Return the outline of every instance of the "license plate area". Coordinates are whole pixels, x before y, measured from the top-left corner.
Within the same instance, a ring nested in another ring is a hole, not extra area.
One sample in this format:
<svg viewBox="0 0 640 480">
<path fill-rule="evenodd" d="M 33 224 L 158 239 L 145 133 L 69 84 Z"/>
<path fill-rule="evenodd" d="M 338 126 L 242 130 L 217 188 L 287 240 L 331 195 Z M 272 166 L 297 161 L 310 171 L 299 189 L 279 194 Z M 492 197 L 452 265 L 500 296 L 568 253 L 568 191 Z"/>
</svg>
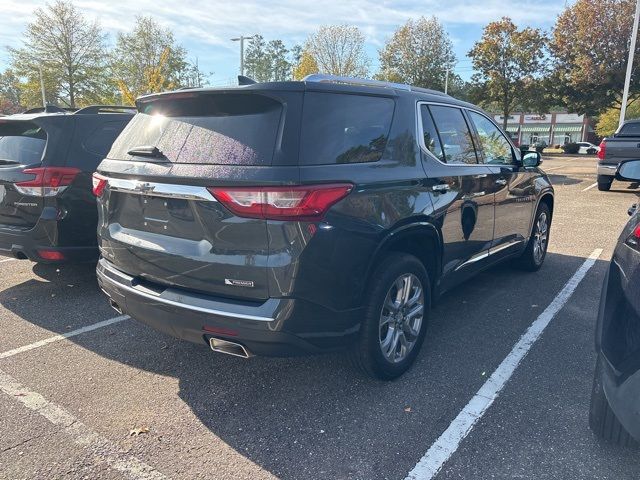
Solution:
<svg viewBox="0 0 640 480">
<path fill-rule="evenodd" d="M 139 197 L 142 214 L 142 226 L 145 230 L 156 233 L 163 233 L 174 234 L 188 223 L 194 223 L 194 216 L 189 204 L 189 201 L 184 199 L 177 199 L 143 195 Z"/>
</svg>

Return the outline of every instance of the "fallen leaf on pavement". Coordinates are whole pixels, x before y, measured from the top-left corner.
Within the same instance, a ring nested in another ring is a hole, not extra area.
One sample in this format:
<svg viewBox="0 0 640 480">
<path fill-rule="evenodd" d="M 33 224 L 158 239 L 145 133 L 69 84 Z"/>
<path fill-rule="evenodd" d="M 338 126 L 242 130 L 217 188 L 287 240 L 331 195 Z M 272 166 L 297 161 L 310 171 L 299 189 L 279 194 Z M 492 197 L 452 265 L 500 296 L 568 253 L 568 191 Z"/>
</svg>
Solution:
<svg viewBox="0 0 640 480">
<path fill-rule="evenodd" d="M 149 428 L 147 427 L 137 427 L 130 430 L 129 434 L 130 438 L 132 436 L 138 436 L 149 432 Z"/>
<path fill-rule="evenodd" d="M 404 412 L 408 412 L 407 413 L 411 412 L 411 407 L 405 407 L 404 410 Z"/>
</svg>

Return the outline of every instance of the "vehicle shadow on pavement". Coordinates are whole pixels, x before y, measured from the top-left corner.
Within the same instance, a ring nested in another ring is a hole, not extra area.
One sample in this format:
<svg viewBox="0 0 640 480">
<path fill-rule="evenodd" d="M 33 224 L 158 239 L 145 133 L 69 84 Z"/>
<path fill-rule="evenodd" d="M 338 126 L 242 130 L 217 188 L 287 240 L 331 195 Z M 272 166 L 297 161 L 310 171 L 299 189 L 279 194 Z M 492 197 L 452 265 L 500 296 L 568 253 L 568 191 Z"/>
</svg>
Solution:
<svg viewBox="0 0 640 480">
<path fill-rule="evenodd" d="M 584 180 L 582 179 L 561 174 L 547 173 L 548 178 L 553 185 L 573 185 L 581 183 Z"/>
<path fill-rule="evenodd" d="M 256 358 L 245 360 L 213 353 L 206 348 L 173 339 L 133 321 L 106 328 L 109 333 L 80 335 L 69 339 L 90 352 L 134 368 L 178 379 L 179 396 L 206 428 L 243 456 L 280 478 L 403 478 L 500 363 L 526 329 L 553 299 L 585 258 L 549 253 L 544 268 L 532 275 L 504 265 L 490 269 L 443 296 L 432 310 L 427 338 L 415 366 L 404 376 L 393 382 L 379 382 L 364 377 L 354 370 L 340 353 L 284 359 Z M 603 448 L 591 435 L 586 426 L 592 370 L 595 359 L 592 340 L 597 308 L 586 304 L 581 339 L 590 361 L 576 378 L 581 387 L 581 397 L 572 407 L 585 415 L 562 418 L 571 428 L 580 432 L 586 461 Z M 30 280 L 0 292 L 0 303 L 29 322 L 57 333 L 64 332 L 62 324 L 52 322 L 50 313 L 36 300 L 41 286 L 38 281 Z M 82 289 L 97 289 L 83 266 L 66 278 L 86 281 Z M 599 260 L 593 270 L 598 292 L 607 263 Z M 171 445 L 172 431 L 163 433 L 162 443 Z M 91 318 L 85 308 L 86 325 L 104 318 Z M 128 401 L 144 403 L 144 392 Z M 557 478 L 571 476 L 571 472 L 557 472 Z M 628 452 L 619 452 L 618 457 L 628 460 Z M 77 298 L 77 290 L 65 294 Z M 37 308 L 25 308 L 29 303 L 36 303 Z"/>
</svg>

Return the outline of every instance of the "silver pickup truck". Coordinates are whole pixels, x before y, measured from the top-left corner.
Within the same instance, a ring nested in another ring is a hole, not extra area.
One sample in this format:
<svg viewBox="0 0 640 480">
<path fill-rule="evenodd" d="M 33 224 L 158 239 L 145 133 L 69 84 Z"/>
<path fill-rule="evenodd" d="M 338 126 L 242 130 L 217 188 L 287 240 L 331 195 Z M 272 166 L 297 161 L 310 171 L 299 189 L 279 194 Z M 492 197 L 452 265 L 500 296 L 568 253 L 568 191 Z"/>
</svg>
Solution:
<svg viewBox="0 0 640 480">
<path fill-rule="evenodd" d="M 598 189 L 601 191 L 609 191 L 620 163 L 627 160 L 640 159 L 640 119 L 626 121 L 613 136 L 605 138 L 602 142 L 598 154 L 597 179 Z"/>
</svg>

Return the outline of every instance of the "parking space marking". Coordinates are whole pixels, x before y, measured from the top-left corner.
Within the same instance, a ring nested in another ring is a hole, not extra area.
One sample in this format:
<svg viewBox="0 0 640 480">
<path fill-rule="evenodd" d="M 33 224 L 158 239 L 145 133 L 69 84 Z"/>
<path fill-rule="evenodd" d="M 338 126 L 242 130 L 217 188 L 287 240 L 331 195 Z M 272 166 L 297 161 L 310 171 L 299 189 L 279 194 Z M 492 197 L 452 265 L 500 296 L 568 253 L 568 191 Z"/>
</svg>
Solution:
<svg viewBox="0 0 640 480">
<path fill-rule="evenodd" d="M 443 466 L 458 448 L 461 443 L 493 403 L 523 359 L 551 321 L 567 302 L 588 272 L 602 253 L 602 249 L 596 249 L 592 253 L 568 281 L 563 288 L 548 306 L 530 326 L 515 345 L 511 351 L 489 378 L 415 466 L 407 476 L 405 480 L 425 480 L 434 478 Z"/>
<path fill-rule="evenodd" d="M 0 263 L 8 262 L 18 260 L 14 258 L 6 258 L 8 259 L 4 259 L 0 260 Z"/>
<path fill-rule="evenodd" d="M 61 407 L 47 400 L 41 395 L 27 389 L 11 376 L 0 370 L 0 391 L 21 403 L 27 408 L 36 412 L 53 424 L 62 427 L 63 431 L 73 438 L 74 443 L 88 450 L 92 455 L 96 463 L 104 463 L 133 480 L 160 480 L 168 478 L 154 468 L 135 457 L 126 453 L 116 445 L 92 430 L 85 424 Z"/>
<path fill-rule="evenodd" d="M 114 324 L 131 318 L 127 315 L 123 315 L 89 325 L 63 334 L 56 335 L 15 349 L 0 353 L 0 360 L 8 357 L 44 346 L 51 343 L 69 338 L 88 332 Z"/>
<path fill-rule="evenodd" d="M 596 182 L 582 190 L 584 192 L 589 190 L 597 186 L 597 182 Z"/>
</svg>

